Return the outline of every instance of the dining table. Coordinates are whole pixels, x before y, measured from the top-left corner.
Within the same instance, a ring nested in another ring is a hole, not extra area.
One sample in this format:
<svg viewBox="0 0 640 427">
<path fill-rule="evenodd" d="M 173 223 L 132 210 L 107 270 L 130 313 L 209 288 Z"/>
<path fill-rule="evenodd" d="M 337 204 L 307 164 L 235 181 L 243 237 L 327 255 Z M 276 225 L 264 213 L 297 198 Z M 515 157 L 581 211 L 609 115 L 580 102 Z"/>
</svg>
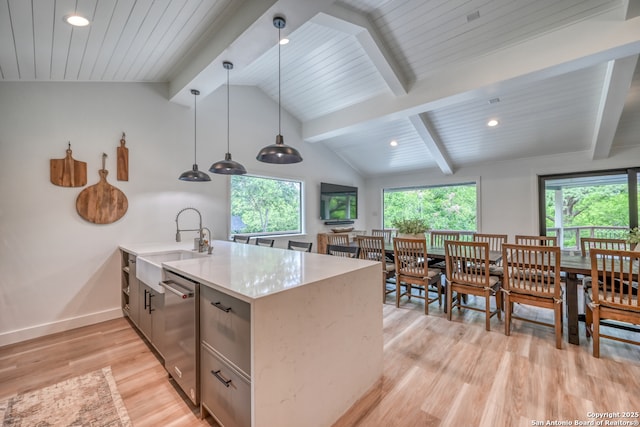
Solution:
<svg viewBox="0 0 640 427">
<path fill-rule="evenodd" d="M 565 298 L 565 306 L 567 319 L 568 335 L 568 342 L 575 345 L 579 345 L 579 338 L 578 287 L 580 283 L 580 276 L 587 276 L 591 275 L 591 262 L 589 257 L 584 257 L 579 254 L 569 252 L 561 254 L 560 267 L 565 276 L 566 283 Z M 443 260 L 446 258 L 445 249 L 442 247 L 433 247 L 427 249 L 427 256 L 430 258 Z M 496 263 L 502 259 L 502 251 L 490 251 L 489 256 L 490 263 Z M 393 243 L 385 243 L 385 252 L 389 255 L 393 256 Z"/>
</svg>

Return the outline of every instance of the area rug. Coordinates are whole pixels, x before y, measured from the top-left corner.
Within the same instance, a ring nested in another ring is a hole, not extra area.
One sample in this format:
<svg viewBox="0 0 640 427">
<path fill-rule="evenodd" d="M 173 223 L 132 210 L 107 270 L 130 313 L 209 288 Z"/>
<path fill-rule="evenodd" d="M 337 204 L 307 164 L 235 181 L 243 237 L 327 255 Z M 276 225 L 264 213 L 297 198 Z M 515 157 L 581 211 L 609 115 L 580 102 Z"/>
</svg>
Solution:
<svg viewBox="0 0 640 427">
<path fill-rule="evenodd" d="M 35 426 L 42 427 L 53 426 L 57 427 L 70 426 L 130 427 L 131 423 L 127 412 L 117 388 L 110 367 L 105 368 L 52 385 L 38 390 L 17 395 L 0 402 L 0 419 L 3 427 L 18 427 Z"/>
</svg>

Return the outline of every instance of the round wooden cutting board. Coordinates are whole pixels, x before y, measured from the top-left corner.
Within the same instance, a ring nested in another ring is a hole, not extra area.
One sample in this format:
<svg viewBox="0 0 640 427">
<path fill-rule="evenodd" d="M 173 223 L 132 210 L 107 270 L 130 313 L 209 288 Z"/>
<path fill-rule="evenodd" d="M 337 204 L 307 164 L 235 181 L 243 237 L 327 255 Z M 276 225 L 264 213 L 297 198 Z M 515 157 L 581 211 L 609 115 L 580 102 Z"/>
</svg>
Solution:
<svg viewBox="0 0 640 427">
<path fill-rule="evenodd" d="M 108 172 L 105 168 L 105 160 L 107 155 L 103 153 L 102 168 L 99 172 L 100 180 L 97 184 L 88 187 L 79 194 L 76 201 L 76 209 L 78 213 L 83 219 L 96 224 L 107 224 L 112 223 L 120 219 L 126 212 L 128 208 L 128 200 L 122 191 L 108 183 L 106 179 Z"/>
</svg>

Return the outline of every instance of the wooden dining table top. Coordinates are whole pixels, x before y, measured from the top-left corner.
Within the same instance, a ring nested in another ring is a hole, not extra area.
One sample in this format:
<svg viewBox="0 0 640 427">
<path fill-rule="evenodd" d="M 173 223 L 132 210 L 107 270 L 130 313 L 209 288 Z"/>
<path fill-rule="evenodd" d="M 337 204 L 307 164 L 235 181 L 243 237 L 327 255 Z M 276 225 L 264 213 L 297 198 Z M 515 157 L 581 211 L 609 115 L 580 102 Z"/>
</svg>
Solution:
<svg viewBox="0 0 640 427">
<path fill-rule="evenodd" d="M 444 247 L 435 247 L 431 248 L 427 248 L 427 257 L 431 258 L 444 260 L 446 258 L 445 249 Z M 494 263 L 498 262 L 502 257 L 502 252 L 490 250 L 489 253 L 489 262 Z M 393 243 L 385 243 L 385 252 L 390 255 L 394 253 Z"/>
</svg>

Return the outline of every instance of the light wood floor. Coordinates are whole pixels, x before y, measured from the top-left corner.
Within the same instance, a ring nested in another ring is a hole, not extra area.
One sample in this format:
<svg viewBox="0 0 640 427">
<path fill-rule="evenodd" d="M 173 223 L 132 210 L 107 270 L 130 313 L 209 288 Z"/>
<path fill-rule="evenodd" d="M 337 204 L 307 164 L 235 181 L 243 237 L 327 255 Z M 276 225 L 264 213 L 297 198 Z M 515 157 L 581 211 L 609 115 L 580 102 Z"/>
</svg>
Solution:
<svg viewBox="0 0 640 427">
<path fill-rule="evenodd" d="M 384 308 L 384 373 L 382 379 L 336 423 L 334 427 L 355 426 L 531 426 L 533 420 L 588 420 L 587 412 L 640 411 L 640 347 L 608 340 L 601 340 L 601 359 L 593 358 L 581 324 L 581 346 L 573 346 L 564 341 L 562 350 L 555 349 L 553 329 L 515 320 L 510 338 L 504 335 L 504 324 L 496 318 L 492 318 L 492 331 L 485 332 L 483 313 L 455 310 L 450 323 L 436 303 L 431 305 L 429 317 L 424 315 L 422 301 L 407 303 L 396 309 L 391 294 Z M 196 411 L 167 379 L 167 375 L 159 360 L 124 318 L 0 348 L 0 399 L 21 392 L 39 388 L 110 365 L 134 426 L 214 426 L 212 419 L 200 420 Z M 544 310 L 519 307 L 520 313 L 544 320 L 548 318 Z"/>
</svg>

